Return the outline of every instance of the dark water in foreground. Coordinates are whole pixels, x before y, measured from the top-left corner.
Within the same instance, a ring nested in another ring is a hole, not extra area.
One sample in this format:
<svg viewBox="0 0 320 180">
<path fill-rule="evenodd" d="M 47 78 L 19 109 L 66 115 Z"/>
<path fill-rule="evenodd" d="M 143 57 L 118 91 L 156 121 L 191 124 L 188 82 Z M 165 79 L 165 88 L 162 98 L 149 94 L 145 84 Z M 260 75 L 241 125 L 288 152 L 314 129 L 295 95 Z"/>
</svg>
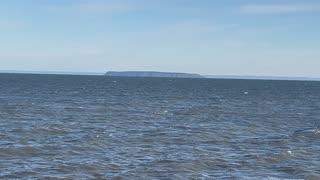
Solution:
<svg viewBox="0 0 320 180">
<path fill-rule="evenodd" d="M 27 179 L 140 179 L 320 179 L 320 82 L 231 80 L 191 79 L 109 78 L 95 76 L 21 75 L 11 75 L 1 74 L 0 79 L 0 179 L 20 178 Z"/>
</svg>

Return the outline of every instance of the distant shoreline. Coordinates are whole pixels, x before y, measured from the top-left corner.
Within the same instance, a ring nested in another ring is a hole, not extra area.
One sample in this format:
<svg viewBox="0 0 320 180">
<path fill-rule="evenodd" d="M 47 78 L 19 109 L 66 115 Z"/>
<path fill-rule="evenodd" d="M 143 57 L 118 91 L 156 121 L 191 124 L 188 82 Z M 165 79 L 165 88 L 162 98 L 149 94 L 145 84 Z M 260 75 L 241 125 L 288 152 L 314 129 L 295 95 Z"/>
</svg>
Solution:
<svg viewBox="0 0 320 180">
<path fill-rule="evenodd" d="M 152 77 L 169 78 L 205 78 L 204 76 L 197 74 L 186 73 L 170 72 L 166 72 L 148 71 L 110 71 L 106 73 L 105 72 L 105 76 L 109 76 L 114 77 L 114 76 L 123 77 Z"/>
<path fill-rule="evenodd" d="M 268 80 L 289 81 L 320 81 L 320 78 L 310 77 L 295 77 L 275 76 L 247 76 L 227 75 L 200 75 L 207 79 L 216 79 L 237 80 Z M 46 75 L 74 75 L 95 76 L 105 76 L 106 73 L 102 72 L 65 72 L 45 71 L 24 71 L 4 70 L 0 70 L 0 74 L 25 74 Z"/>
</svg>

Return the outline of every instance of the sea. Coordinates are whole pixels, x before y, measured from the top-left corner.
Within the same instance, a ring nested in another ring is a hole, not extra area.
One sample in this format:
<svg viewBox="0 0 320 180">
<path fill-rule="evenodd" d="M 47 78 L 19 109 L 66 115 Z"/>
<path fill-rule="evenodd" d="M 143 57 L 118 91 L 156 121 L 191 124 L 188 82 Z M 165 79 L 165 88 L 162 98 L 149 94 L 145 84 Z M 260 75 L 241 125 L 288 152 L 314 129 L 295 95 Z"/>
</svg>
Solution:
<svg viewBox="0 0 320 180">
<path fill-rule="evenodd" d="M 320 179 L 320 82 L 304 81 L 241 80 L 209 79 L 140 78 L 93 76 L 12 74 L 0 74 L 0 179 L 115 179 L 162 180 L 207 179 L 289 180 L 304 179 L 315 180 Z"/>
</svg>

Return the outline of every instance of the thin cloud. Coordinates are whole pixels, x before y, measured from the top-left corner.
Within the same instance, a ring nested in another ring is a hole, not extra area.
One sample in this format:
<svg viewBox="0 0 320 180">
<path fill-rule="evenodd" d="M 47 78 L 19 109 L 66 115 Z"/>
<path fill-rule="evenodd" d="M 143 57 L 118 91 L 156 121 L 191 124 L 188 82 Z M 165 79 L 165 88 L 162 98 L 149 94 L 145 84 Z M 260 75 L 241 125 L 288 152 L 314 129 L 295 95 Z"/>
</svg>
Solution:
<svg viewBox="0 0 320 180">
<path fill-rule="evenodd" d="M 190 20 L 192 21 L 185 21 L 176 23 L 160 29 L 159 32 L 164 33 L 170 33 L 178 35 L 184 35 L 208 33 L 220 32 L 228 29 L 232 29 L 237 26 L 235 24 L 225 25 L 221 25 L 213 24 L 209 22 L 194 21 Z"/>
<path fill-rule="evenodd" d="M 120 14 L 130 12 L 134 10 L 135 10 L 135 6 L 127 1 L 123 1 L 119 0 L 118 1 L 112 0 L 106 1 L 98 0 L 92 0 L 90 1 L 80 1 L 66 5 L 60 6 L 53 5 L 48 8 L 53 12 L 62 12 L 86 14 Z"/>
<path fill-rule="evenodd" d="M 0 19 L 0 28 L 3 29 L 19 29 L 24 28 L 26 27 L 26 23 L 22 21 L 9 19 Z"/>
<path fill-rule="evenodd" d="M 74 5 L 73 8 L 81 12 L 90 13 L 105 13 L 109 14 L 114 13 L 124 13 L 133 10 L 133 7 L 129 4 L 124 2 L 116 1 L 87 1 L 89 2 L 84 2 Z"/>
<path fill-rule="evenodd" d="M 244 6 L 240 7 L 240 11 L 243 13 L 254 14 L 270 14 L 289 13 L 297 13 L 315 11 L 320 10 L 320 4 L 249 4 L 247 5 L 242 5 Z"/>
</svg>

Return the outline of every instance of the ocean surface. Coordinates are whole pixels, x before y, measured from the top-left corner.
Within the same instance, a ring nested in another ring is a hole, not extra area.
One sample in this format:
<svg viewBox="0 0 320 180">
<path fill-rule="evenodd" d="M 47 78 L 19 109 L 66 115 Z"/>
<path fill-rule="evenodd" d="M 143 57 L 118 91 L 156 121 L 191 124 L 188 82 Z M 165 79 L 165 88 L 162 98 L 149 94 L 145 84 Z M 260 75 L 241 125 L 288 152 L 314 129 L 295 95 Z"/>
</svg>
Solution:
<svg viewBox="0 0 320 180">
<path fill-rule="evenodd" d="M 148 180 L 159 179 L 271 179 L 320 179 L 320 82 L 288 81 L 193 79 L 125 78 L 94 76 L 0 74 L 0 179 L 144 179 Z"/>
</svg>

